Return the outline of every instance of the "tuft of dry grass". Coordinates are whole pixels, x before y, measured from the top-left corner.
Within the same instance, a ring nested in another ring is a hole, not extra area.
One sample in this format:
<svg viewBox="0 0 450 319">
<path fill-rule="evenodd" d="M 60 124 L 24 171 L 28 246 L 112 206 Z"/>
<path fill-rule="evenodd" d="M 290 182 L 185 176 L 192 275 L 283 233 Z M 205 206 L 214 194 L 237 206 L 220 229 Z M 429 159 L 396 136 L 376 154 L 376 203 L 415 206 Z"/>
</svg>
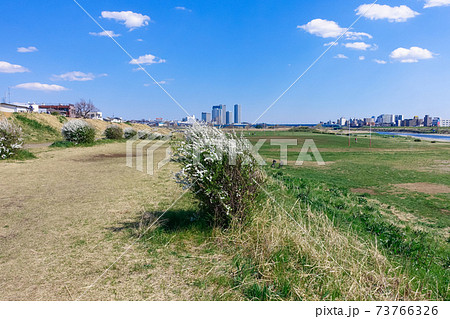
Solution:
<svg viewBox="0 0 450 319">
<path fill-rule="evenodd" d="M 302 211 L 297 201 L 292 207 L 292 201 L 278 195 L 276 203 L 269 197 L 253 215 L 251 222 L 244 227 L 237 227 L 220 237 L 220 243 L 230 251 L 234 251 L 235 270 L 233 274 L 237 282 L 234 289 L 242 291 L 247 298 L 258 300 L 416 300 L 424 297 L 410 289 L 407 278 L 394 268 L 373 243 L 365 242 L 352 232 L 343 232 L 335 227 L 330 219 L 322 212 L 313 212 L 309 209 Z"/>
</svg>

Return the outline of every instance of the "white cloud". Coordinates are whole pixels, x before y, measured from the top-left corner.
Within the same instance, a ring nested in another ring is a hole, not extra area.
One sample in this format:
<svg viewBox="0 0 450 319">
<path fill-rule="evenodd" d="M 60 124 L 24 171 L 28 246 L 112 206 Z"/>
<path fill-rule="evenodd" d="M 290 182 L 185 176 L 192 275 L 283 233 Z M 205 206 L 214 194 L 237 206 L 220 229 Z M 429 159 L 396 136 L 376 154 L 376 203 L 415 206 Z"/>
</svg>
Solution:
<svg viewBox="0 0 450 319">
<path fill-rule="evenodd" d="M 33 83 L 25 83 L 17 85 L 14 88 L 43 91 L 62 91 L 67 90 L 67 88 L 57 85 L 53 85 L 40 83 L 36 82 L 31 82 Z"/>
<path fill-rule="evenodd" d="M 148 25 L 148 22 L 151 21 L 150 17 L 139 13 L 135 13 L 131 11 L 104 11 L 100 14 L 103 18 L 112 19 L 122 23 L 131 30 Z"/>
<path fill-rule="evenodd" d="M 450 0 L 426 0 L 426 2 L 424 6 L 424 8 L 436 7 L 443 6 L 450 6 Z"/>
<path fill-rule="evenodd" d="M 168 84 L 168 81 L 164 80 L 163 80 L 156 82 L 160 85 Z M 146 87 L 148 87 L 154 85 L 158 85 L 154 82 L 150 83 L 147 83 L 143 85 Z"/>
<path fill-rule="evenodd" d="M 30 47 L 21 47 L 17 48 L 17 52 L 22 53 L 27 53 L 39 51 L 38 50 L 37 48 L 33 46 L 28 46 Z"/>
<path fill-rule="evenodd" d="M 403 48 L 399 48 L 395 50 L 390 54 L 390 58 L 399 61 L 403 63 L 412 63 L 419 62 L 419 60 L 422 60 L 429 59 L 433 58 L 435 54 L 430 51 L 429 50 L 418 47 L 412 47 L 409 49 Z"/>
<path fill-rule="evenodd" d="M 351 43 L 348 43 L 342 44 L 347 48 L 358 50 L 362 50 L 364 51 L 368 49 L 374 49 L 377 47 L 374 45 L 368 44 L 364 42 L 355 42 Z"/>
<path fill-rule="evenodd" d="M 137 39 L 138 42 L 143 42 L 145 40 L 141 39 Z"/>
<path fill-rule="evenodd" d="M 323 19 L 314 19 L 304 25 L 298 25 L 297 28 L 302 29 L 311 34 L 324 38 L 337 38 L 343 34 L 347 29 L 340 27 L 336 22 Z M 354 40 L 364 38 L 362 37 L 373 38 L 370 34 L 362 32 L 358 32 L 348 31 L 344 36 L 345 38 Z"/>
<path fill-rule="evenodd" d="M 331 45 L 335 46 L 339 44 L 338 42 L 328 42 L 330 43 L 325 43 L 324 46 L 333 46 Z"/>
<path fill-rule="evenodd" d="M 136 59 L 133 59 L 128 63 L 132 64 L 149 65 L 159 63 L 165 63 L 166 61 L 166 60 L 158 58 L 151 54 L 147 54 L 145 55 L 140 57 Z"/>
<path fill-rule="evenodd" d="M 96 36 L 113 37 L 117 37 L 121 36 L 121 34 L 117 34 L 113 31 L 105 30 L 106 31 L 98 32 L 89 32 L 90 35 Z"/>
<path fill-rule="evenodd" d="M 376 63 L 381 64 L 387 64 L 387 62 L 383 60 L 376 59 L 372 60 Z"/>
<path fill-rule="evenodd" d="M 19 65 L 11 64 L 5 61 L 0 61 L 0 73 L 18 73 L 29 72 L 29 70 L 28 69 L 24 67 Z"/>
<path fill-rule="evenodd" d="M 342 59 L 348 59 L 348 57 L 343 54 L 338 54 L 333 58 Z"/>
<path fill-rule="evenodd" d="M 376 5 L 368 4 L 361 5 L 355 10 L 357 15 L 360 15 L 372 20 L 388 19 L 389 22 L 404 22 L 411 18 L 412 18 L 420 14 L 414 11 L 407 6 L 403 5 L 393 7 L 386 5 L 374 4 Z"/>
<path fill-rule="evenodd" d="M 185 7 L 181 6 L 178 6 L 174 8 L 177 10 L 191 12 L 193 11 Z"/>
<path fill-rule="evenodd" d="M 71 71 L 73 72 L 69 72 L 59 75 L 53 75 L 51 79 L 55 81 L 61 80 L 64 81 L 89 81 L 95 79 L 96 77 L 100 77 L 107 76 L 107 74 L 94 75 L 93 73 L 86 73 L 78 71 Z"/>
<path fill-rule="evenodd" d="M 361 32 L 347 32 L 345 36 L 347 40 L 360 40 L 364 38 L 365 37 L 369 38 L 367 39 L 372 39 L 373 37 L 373 36 L 367 33 Z"/>
<path fill-rule="evenodd" d="M 359 60 L 361 61 L 365 60 L 365 56 L 359 56 Z"/>
</svg>

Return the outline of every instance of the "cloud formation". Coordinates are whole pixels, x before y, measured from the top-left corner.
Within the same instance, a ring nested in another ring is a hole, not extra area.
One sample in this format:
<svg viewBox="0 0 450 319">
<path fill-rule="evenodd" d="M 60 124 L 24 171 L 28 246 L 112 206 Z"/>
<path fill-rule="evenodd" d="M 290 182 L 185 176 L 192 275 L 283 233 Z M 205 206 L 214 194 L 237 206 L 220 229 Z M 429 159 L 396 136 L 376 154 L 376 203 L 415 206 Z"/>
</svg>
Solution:
<svg viewBox="0 0 450 319">
<path fill-rule="evenodd" d="M 426 2 L 424 6 L 424 8 L 438 7 L 441 6 L 450 6 L 450 0 L 426 0 Z"/>
<path fill-rule="evenodd" d="M 348 43 L 342 44 L 347 48 L 358 50 L 362 50 L 364 51 L 368 49 L 374 49 L 378 48 L 374 45 L 365 43 L 366 42 L 354 42 L 352 43 Z"/>
<path fill-rule="evenodd" d="M 343 34 L 347 29 L 339 26 L 335 21 L 331 21 L 323 19 L 314 19 L 304 25 L 298 25 L 297 28 L 302 29 L 311 34 L 324 38 L 337 38 Z M 372 37 L 370 34 L 362 32 L 357 32 L 349 31 L 343 36 L 347 39 L 355 40 L 357 39 L 361 39 L 364 37 L 371 39 Z"/>
<path fill-rule="evenodd" d="M 28 46 L 30 47 L 21 47 L 17 48 L 17 52 L 22 53 L 29 53 L 38 51 L 38 49 L 37 48 L 33 46 Z"/>
<path fill-rule="evenodd" d="M 130 11 L 104 11 L 101 13 L 101 17 L 114 20 L 123 24 L 131 30 L 148 25 L 148 22 L 151 21 L 150 17 L 146 15 L 141 14 Z"/>
<path fill-rule="evenodd" d="M 66 88 L 58 85 L 54 85 L 46 84 L 36 82 L 32 82 L 30 83 L 24 83 L 14 86 L 14 88 L 31 90 L 44 91 L 63 91 L 68 89 Z"/>
<path fill-rule="evenodd" d="M 395 50 L 390 54 L 390 58 L 403 63 L 415 63 L 420 61 L 418 60 L 424 60 L 433 58 L 435 54 L 430 51 L 429 50 L 418 47 L 412 47 L 409 49 L 403 48 L 399 48 Z"/>
<path fill-rule="evenodd" d="M 178 6 L 174 8 L 177 10 L 191 12 L 193 11 L 185 7 L 181 6 Z"/>
<path fill-rule="evenodd" d="M 387 62 L 383 60 L 378 59 L 374 59 L 373 61 L 378 64 L 387 64 Z"/>
<path fill-rule="evenodd" d="M 338 55 L 334 56 L 334 58 L 341 59 L 348 59 L 348 57 L 343 54 L 336 54 Z"/>
<path fill-rule="evenodd" d="M 356 14 L 362 16 L 371 20 L 375 20 L 386 19 L 390 22 L 404 22 L 411 18 L 412 18 L 420 14 L 414 11 L 407 6 L 403 5 L 392 7 L 388 5 L 384 5 L 376 4 L 375 5 L 369 4 L 364 4 L 359 6 L 356 10 Z"/>
<path fill-rule="evenodd" d="M 26 68 L 20 65 L 17 65 L 9 63 L 5 61 L 0 61 L 0 73 L 19 73 L 28 72 L 30 71 Z"/>
<path fill-rule="evenodd" d="M 114 37 L 118 37 L 122 35 L 121 34 L 117 34 L 113 31 L 105 30 L 106 31 L 98 32 L 89 32 L 90 35 L 95 36 Z"/>
<path fill-rule="evenodd" d="M 132 59 L 129 63 L 131 64 L 148 65 L 160 63 L 165 63 L 166 61 L 166 60 L 158 58 L 151 54 L 146 54 L 146 55 L 138 57 L 137 59 Z"/>
<path fill-rule="evenodd" d="M 88 81 L 93 80 L 97 77 L 100 77 L 107 76 L 107 74 L 101 74 L 97 76 L 92 73 L 86 73 L 79 71 L 71 71 L 73 72 L 69 72 L 59 75 L 53 75 L 51 79 L 54 81 L 62 80 L 63 81 Z"/>
</svg>

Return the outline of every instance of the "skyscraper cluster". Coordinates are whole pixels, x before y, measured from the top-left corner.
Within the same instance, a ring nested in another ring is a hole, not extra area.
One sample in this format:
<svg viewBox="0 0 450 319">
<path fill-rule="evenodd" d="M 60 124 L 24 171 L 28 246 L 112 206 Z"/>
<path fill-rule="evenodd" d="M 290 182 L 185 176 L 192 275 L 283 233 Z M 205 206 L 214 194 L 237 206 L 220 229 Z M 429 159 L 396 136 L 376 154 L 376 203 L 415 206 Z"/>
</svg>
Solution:
<svg viewBox="0 0 450 319">
<path fill-rule="evenodd" d="M 217 125 L 221 125 L 240 124 L 241 122 L 241 105 L 239 104 L 234 105 L 234 118 L 232 111 L 226 111 L 226 105 L 221 104 L 212 107 L 212 113 L 206 112 L 202 112 L 201 118 L 202 122 L 209 123 Z"/>
</svg>

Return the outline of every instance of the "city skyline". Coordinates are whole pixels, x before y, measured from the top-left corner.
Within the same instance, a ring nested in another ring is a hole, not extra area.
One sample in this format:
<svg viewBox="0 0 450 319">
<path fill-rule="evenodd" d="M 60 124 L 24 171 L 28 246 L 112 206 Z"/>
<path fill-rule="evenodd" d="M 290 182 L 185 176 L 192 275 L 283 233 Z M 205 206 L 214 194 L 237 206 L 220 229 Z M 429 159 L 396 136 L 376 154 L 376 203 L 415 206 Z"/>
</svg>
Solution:
<svg viewBox="0 0 450 319">
<path fill-rule="evenodd" d="M 185 10 L 177 9 L 179 4 L 120 0 L 113 3 L 109 1 L 78 2 L 107 32 L 103 31 L 72 1 L 52 3 L 50 10 L 39 1 L 28 1 L 26 11 L 18 2 L 3 2 L 0 7 L 1 12 L 8 12 L 0 22 L 0 29 L 7 35 L 14 29 L 14 37 L 5 37 L 0 56 L 0 97 L 7 97 L 10 88 L 12 102 L 73 103 L 82 98 L 91 99 L 107 115 L 115 114 L 127 118 L 181 118 L 187 115 L 200 114 L 205 105 L 212 105 L 217 101 L 236 100 L 246 106 L 246 121 L 253 123 L 325 50 L 330 49 L 258 122 L 289 123 L 318 123 L 326 113 L 331 119 L 343 116 L 361 117 L 370 112 L 381 113 L 394 108 L 396 113 L 437 114 L 442 118 L 450 118 L 449 94 L 450 76 L 447 71 L 450 67 L 450 43 L 444 40 L 450 33 L 450 8 L 445 1 L 431 6 L 426 0 L 411 1 L 397 0 L 377 4 L 366 13 L 365 1 L 340 1 L 322 0 L 315 2 L 287 0 L 281 5 L 277 2 L 232 1 L 225 4 L 190 1 Z M 155 84 L 138 66 L 143 65 L 156 82 Z M 133 58 L 126 55 L 108 35 L 118 42 Z M 358 18 L 357 22 L 343 37 L 339 36 Z M 69 33 L 71 46 L 62 46 Z M 31 29 L 25 21 L 34 21 Z M 161 87 L 175 99 L 170 98 Z"/>
</svg>

